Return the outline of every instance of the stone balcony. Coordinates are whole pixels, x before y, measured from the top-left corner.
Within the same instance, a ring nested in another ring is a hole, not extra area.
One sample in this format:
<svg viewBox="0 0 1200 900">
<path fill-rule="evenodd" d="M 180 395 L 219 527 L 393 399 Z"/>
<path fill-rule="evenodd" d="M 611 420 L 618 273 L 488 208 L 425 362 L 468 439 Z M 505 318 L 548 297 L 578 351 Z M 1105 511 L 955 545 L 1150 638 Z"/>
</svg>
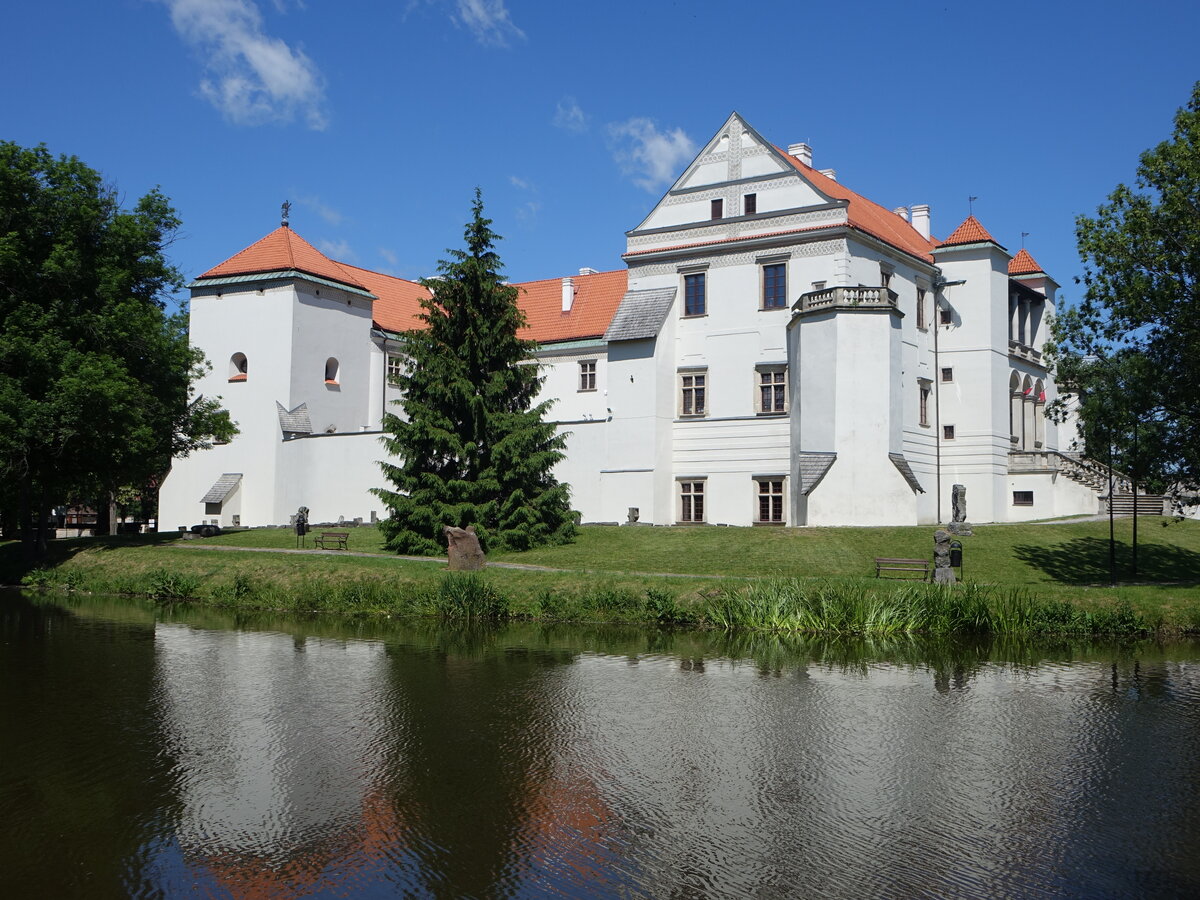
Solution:
<svg viewBox="0 0 1200 900">
<path fill-rule="evenodd" d="M 852 310 L 875 309 L 898 310 L 896 292 L 881 286 L 863 286 L 835 286 L 802 294 L 799 299 L 793 306 L 793 311 L 798 314 L 808 314 L 834 310 Z"/>
<path fill-rule="evenodd" d="M 1009 356 L 1016 359 L 1022 359 L 1033 363 L 1040 366 L 1044 365 L 1043 359 L 1043 355 L 1040 351 L 1018 341 L 1010 339 L 1008 343 L 1009 345 Z"/>
</svg>

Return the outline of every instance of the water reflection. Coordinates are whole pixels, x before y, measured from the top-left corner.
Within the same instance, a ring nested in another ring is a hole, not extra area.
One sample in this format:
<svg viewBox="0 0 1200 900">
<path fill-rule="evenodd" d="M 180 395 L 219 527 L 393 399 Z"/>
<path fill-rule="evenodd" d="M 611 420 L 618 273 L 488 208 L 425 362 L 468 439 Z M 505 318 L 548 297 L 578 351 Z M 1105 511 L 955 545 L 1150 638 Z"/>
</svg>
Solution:
<svg viewBox="0 0 1200 900">
<path fill-rule="evenodd" d="M 0 849 L 0 887 L 42 895 L 371 896 L 462 897 L 537 896 L 754 897 L 1195 895 L 1200 889 L 1200 653 L 1194 645 L 813 640 L 524 625 L 497 630 L 225 615 L 82 600 L 67 603 L 13 601 L 4 606 L 0 708 L 5 722 L 0 796 L 7 814 Z M 75 835 L 64 857 L 60 834 Z"/>
</svg>

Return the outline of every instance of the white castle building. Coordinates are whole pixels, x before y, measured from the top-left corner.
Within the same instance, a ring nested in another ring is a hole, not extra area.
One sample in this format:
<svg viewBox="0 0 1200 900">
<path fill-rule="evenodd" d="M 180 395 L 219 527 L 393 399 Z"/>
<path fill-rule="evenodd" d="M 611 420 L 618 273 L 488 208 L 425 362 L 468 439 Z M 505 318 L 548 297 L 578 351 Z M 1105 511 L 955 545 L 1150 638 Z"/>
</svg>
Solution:
<svg viewBox="0 0 1200 900">
<path fill-rule="evenodd" d="M 1057 388 L 1040 352 L 1058 286 L 1023 249 L 1014 257 L 972 216 L 941 241 L 932 237 L 928 206 L 887 210 L 840 184 L 833 169 L 814 170 L 809 146 L 774 147 L 734 113 L 627 239 L 624 268 L 519 284 L 528 337 L 535 339 L 554 416 L 568 437 L 567 454 L 556 475 L 569 484 L 583 522 L 702 523 L 738 525 L 874 525 L 932 523 L 949 519 L 951 485 L 966 485 L 972 522 L 1013 521 L 1097 512 L 1100 486 L 1095 467 L 1067 451 L 1072 436 L 1043 415 Z M 382 413 L 400 396 L 388 377 L 402 365 L 395 336 L 417 324 L 422 285 L 330 260 L 285 224 L 192 282 L 191 337 L 215 365 L 197 387 L 207 396 L 220 395 L 242 431 L 232 442 L 176 461 L 160 492 L 160 526 L 285 524 L 302 504 L 315 522 L 381 517 L 386 510 L 369 489 L 382 485 Z"/>
</svg>

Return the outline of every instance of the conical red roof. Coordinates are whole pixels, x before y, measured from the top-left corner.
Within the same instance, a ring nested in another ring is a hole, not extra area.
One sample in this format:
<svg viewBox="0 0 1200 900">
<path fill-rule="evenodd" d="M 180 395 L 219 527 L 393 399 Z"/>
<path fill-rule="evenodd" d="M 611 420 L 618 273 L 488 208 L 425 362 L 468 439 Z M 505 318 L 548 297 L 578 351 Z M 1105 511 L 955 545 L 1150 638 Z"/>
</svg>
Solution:
<svg viewBox="0 0 1200 900">
<path fill-rule="evenodd" d="M 1044 270 L 1023 247 L 1018 253 L 1010 262 L 1008 268 L 1009 275 L 1019 275 L 1037 273 L 1042 273 Z"/>
<path fill-rule="evenodd" d="M 200 278 L 212 278 L 290 270 L 295 270 L 324 278 L 363 290 L 369 289 L 346 269 L 326 256 L 284 224 L 260 240 L 204 273 Z"/>
<path fill-rule="evenodd" d="M 990 242 L 999 245 L 998 243 L 974 216 L 970 216 L 944 240 L 940 243 L 939 247 L 985 242 Z"/>
</svg>

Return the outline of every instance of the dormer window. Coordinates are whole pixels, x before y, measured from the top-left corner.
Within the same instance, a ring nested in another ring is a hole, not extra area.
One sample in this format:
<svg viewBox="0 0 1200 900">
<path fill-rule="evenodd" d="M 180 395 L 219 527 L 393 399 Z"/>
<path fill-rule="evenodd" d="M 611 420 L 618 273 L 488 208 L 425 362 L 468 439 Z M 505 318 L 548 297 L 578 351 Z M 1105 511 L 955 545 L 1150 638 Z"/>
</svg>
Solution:
<svg viewBox="0 0 1200 900">
<path fill-rule="evenodd" d="M 248 363 L 246 355 L 238 351 L 231 356 L 229 364 L 229 382 L 243 382 L 247 380 Z"/>
</svg>

